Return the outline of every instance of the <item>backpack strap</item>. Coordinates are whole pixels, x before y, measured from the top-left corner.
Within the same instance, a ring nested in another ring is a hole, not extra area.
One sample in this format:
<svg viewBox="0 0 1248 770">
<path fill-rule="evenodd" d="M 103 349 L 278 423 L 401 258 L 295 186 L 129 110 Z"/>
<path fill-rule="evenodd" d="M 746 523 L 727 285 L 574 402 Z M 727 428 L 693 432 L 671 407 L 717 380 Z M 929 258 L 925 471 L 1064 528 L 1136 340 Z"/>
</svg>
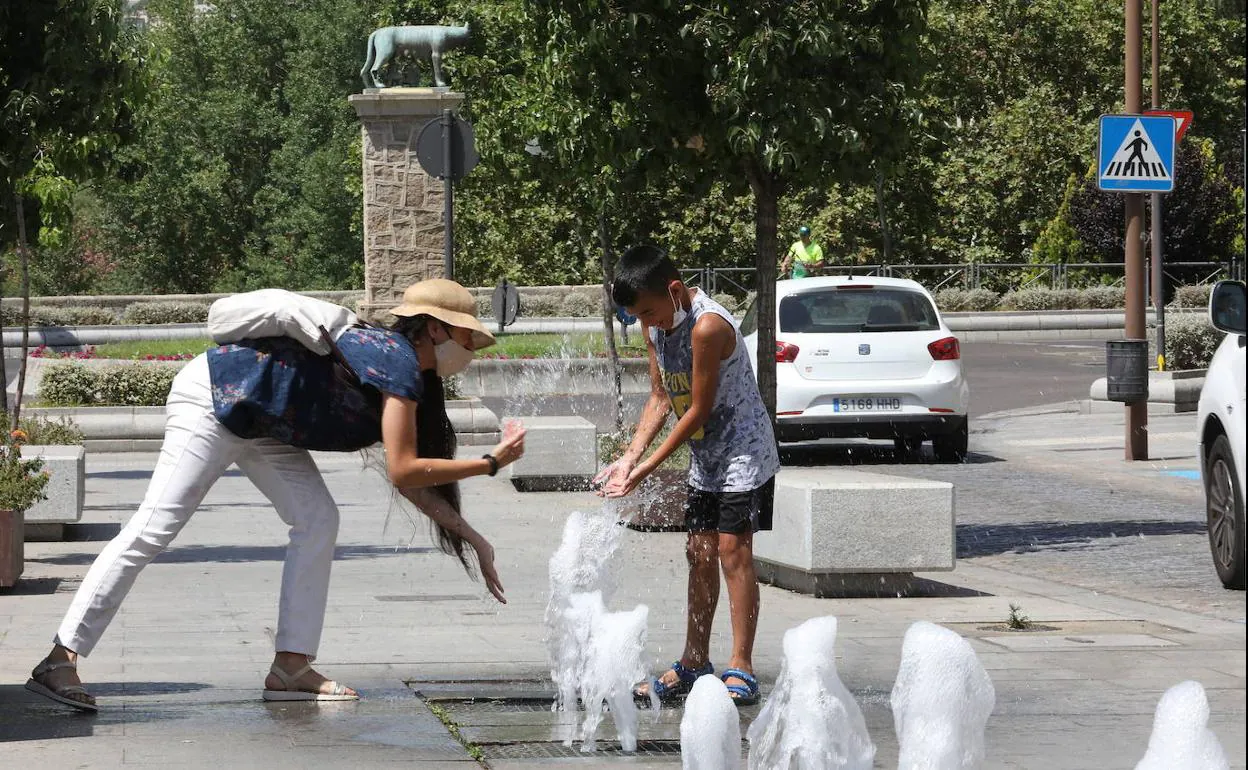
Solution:
<svg viewBox="0 0 1248 770">
<path fill-rule="evenodd" d="M 332 359 L 337 377 L 358 388 L 363 384 L 358 375 L 342 353 L 324 326 L 318 326 L 321 338 L 330 349 L 329 355 Z"/>
</svg>

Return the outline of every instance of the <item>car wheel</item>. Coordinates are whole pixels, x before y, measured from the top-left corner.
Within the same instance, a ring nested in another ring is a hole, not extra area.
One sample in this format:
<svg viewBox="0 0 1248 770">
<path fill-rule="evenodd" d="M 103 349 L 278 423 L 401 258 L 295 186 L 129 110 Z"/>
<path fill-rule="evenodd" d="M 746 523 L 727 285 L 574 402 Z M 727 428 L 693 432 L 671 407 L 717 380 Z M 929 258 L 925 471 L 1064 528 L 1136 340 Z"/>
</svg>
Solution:
<svg viewBox="0 0 1248 770">
<path fill-rule="evenodd" d="M 921 452 L 922 440 L 914 437 L 896 437 L 894 440 L 894 448 L 898 459 L 904 462 L 917 460 Z"/>
<path fill-rule="evenodd" d="M 955 430 L 949 434 L 933 438 L 933 447 L 936 458 L 939 462 L 954 463 L 964 463 L 968 454 L 969 440 L 969 433 L 967 419 L 963 417 Z"/>
<path fill-rule="evenodd" d="M 1244 590 L 1248 573 L 1243 492 L 1239 487 L 1229 440 L 1225 435 L 1219 435 L 1213 443 L 1208 453 L 1204 475 L 1208 532 L 1212 556 L 1217 573 L 1224 586 L 1231 589 Z"/>
</svg>

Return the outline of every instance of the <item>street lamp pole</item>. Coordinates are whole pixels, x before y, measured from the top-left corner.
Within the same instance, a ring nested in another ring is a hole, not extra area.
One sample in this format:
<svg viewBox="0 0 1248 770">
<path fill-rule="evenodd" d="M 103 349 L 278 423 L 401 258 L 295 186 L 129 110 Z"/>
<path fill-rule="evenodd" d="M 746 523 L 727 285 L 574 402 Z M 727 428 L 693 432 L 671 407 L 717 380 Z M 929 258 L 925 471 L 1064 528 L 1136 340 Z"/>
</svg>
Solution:
<svg viewBox="0 0 1248 770">
<path fill-rule="evenodd" d="M 1145 310 L 1145 271 L 1142 238 L 1143 234 L 1144 202 L 1142 193 L 1126 193 L 1124 202 L 1126 231 L 1124 255 L 1126 287 L 1125 298 L 1125 335 L 1126 339 L 1143 340 L 1147 338 Z M 1125 0 L 1125 113 L 1139 115 L 1142 111 L 1142 25 L 1141 12 L 1142 0 Z M 1148 459 L 1147 399 L 1125 404 L 1125 458 L 1129 461 Z"/>
<path fill-rule="evenodd" d="M 1165 371 L 1165 311 L 1162 226 L 1163 220 L 1163 195 L 1155 192 L 1151 196 L 1150 237 L 1151 257 L 1150 263 L 1151 287 L 1156 323 L 1156 335 L 1157 367 L 1158 371 Z M 1151 62 L 1152 66 L 1151 89 L 1151 101 L 1153 109 L 1160 109 L 1161 105 L 1160 89 L 1159 0 L 1151 0 Z"/>
</svg>

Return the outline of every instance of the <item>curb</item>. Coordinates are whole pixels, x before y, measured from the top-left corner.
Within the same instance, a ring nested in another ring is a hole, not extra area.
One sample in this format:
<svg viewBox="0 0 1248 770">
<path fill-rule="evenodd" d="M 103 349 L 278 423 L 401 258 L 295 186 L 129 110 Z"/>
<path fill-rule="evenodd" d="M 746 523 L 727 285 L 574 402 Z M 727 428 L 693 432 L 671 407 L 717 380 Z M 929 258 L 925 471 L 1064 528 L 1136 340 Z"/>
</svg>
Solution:
<svg viewBox="0 0 1248 770">
<path fill-rule="evenodd" d="M 942 315 L 950 329 L 967 342 L 1014 341 L 1055 339 L 1102 339 L 1119 337 L 1125 328 L 1125 314 L 1120 311 L 1068 311 L 949 313 Z M 127 325 L 31 328 L 29 346 L 69 347 L 106 344 L 115 342 L 195 339 L 208 337 L 206 324 Z M 597 333 L 603 330 L 602 318 L 580 318 L 552 317 L 519 319 L 505 330 L 507 334 L 551 333 L 556 334 Z M 18 347 L 21 341 L 21 331 L 5 329 L 3 339 L 6 348 Z M 1171 315 L 1203 313 L 1200 309 L 1169 311 Z M 483 318 L 482 323 L 496 333 L 497 325 L 493 319 Z M 628 332 L 640 336 L 640 329 L 634 325 Z M 1145 317 L 1150 324 L 1155 317 L 1151 311 Z"/>
</svg>

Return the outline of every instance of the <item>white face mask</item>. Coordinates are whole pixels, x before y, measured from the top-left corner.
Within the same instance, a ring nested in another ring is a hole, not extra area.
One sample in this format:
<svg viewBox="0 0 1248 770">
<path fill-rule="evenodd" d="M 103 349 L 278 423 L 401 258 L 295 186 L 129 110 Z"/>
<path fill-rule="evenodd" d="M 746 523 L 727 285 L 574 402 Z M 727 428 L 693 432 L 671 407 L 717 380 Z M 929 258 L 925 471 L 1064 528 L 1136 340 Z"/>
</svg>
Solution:
<svg viewBox="0 0 1248 770">
<path fill-rule="evenodd" d="M 475 358 L 474 353 L 453 340 L 447 340 L 435 346 L 437 365 L 437 372 L 440 377 L 446 377 L 458 374 L 465 370 Z"/>
<path fill-rule="evenodd" d="M 674 311 L 672 321 L 672 329 L 679 327 L 688 318 L 688 312 L 683 308 L 678 300 L 673 296 Z"/>
</svg>

